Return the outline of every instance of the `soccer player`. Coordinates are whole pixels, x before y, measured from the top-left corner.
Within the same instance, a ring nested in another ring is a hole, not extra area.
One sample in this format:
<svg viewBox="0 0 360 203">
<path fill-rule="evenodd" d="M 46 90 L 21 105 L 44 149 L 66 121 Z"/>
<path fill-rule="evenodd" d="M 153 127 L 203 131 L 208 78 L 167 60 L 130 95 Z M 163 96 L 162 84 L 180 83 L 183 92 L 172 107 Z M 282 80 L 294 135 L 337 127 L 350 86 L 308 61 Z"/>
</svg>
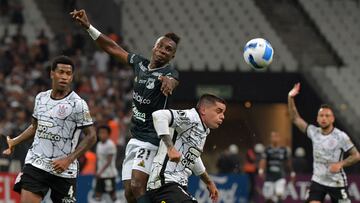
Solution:
<svg viewBox="0 0 360 203">
<path fill-rule="evenodd" d="M 51 198 L 53 202 L 76 202 L 76 179 L 78 172 L 78 163 L 77 158 L 96 143 L 96 134 L 93 126 L 93 122 L 86 102 L 75 93 L 71 88 L 75 67 L 73 61 L 69 58 L 65 56 L 58 56 L 53 60 L 51 68 L 52 89 L 40 93 L 36 96 L 35 101 L 32 123 L 28 128 L 15 138 L 11 139 L 8 136 L 8 149 L 3 152 L 8 155 L 13 151 L 15 146 L 28 139 L 35 138 L 26 156 L 25 165 L 22 171 L 16 179 L 14 190 L 21 193 L 21 203 L 40 203 L 43 198 L 51 188 Z M 81 130 L 85 136 L 79 144 L 78 143 Z"/>
<path fill-rule="evenodd" d="M 360 156 L 358 151 L 354 146 L 347 134 L 334 126 L 335 117 L 333 111 L 329 105 L 322 105 L 319 109 L 317 115 L 317 122 L 319 127 L 309 124 L 300 117 L 295 104 L 294 97 L 300 93 L 300 83 L 296 83 L 292 89 L 288 94 L 288 105 L 290 117 L 292 121 L 297 127 L 311 139 L 313 147 L 313 173 L 309 193 L 308 202 L 313 203 L 318 203 L 323 202 L 326 194 L 329 194 L 333 203 L 338 202 L 350 202 L 349 196 L 347 190 L 347 179 L 343 168 L 353 165 L 360 160 Z M 343 157 L 344 152 L 348 152 L 349 156 L 344 160 Z"/>
<path fill-rule="evenodd" d="M 139 55 L 127 52 L 107 36 L 101 33 L 91 25 L 84 10 L 75 10 L 69 14 L 85 28 L 91 37 L 97 44 L 101 48 L 124 63 L 131 65 L 134 69 L 135 74 L 133 96 L 133 104 L 132 108 L 133 112 L 131 132 L 133 138 L 127 143 L 122 173 L 122 179 L 124 183 L 125 197 L 129 203 L 135 203 L 136 199 L 145 194 L 147 182 L 153 159 L 157 151 L 160 140 L 157 136 L 154 128 L 151 114 L 157 110 L 167 108 L 168 104 L 168 96 L 171 95 L 174 89 L 178 84 L 178 73 L 169 63 L 175 56 L 177 45 L 180 39 L 175 33 L 168 33 L 157 39 L 152 50 L 152 55 L 150 60 L 146 59 Z"/>
<path fill-rule="evenodd" d="M 260 177 L 264 178 L 265 175 L 265 180 L 263 188 L 263 195 L 267 202 L 280 202 L 284 197 L 285 187 L 286 183 L 285 176 L 286 166 L 291 171 L 290 175 L 293 180 L 295 177 L 295 173 L 292 168 L 292 163 L 288 151 L 285 147 L 280 146 L 280 136 L 278 132 L 272 131 L 270 134 L 270 146 L 266 148 L 263 154 L 259 164 L 259 170 L 258 172 Z"/>
<path fill-rule="evenodd" d="M 146 195 L 148 199 L 141 202 L 169 202 L 173 203 L 188 202 L 196 202 L 196 200 L 187 193 L 188 178 L 193 172 L 201 177 L 202 181 L 206 184 L 210 192 L 210 195 L 213 201 L 217 201 L 218 196 L 218 192 L 214 183 L 207 174 L 200 158 L 207 137 L 211 129 L 216 129 L 221 125 L 224 119 L 224 114 L 226 107 L 224 100 L 213 95 L 207 94 L 201 96 L 196 107 L 191 109 L 183 110 L 158 110 L 152 114 L 155 128 L 157 133 L 161 140 L 158 152 L 152 165 L 151 172 L 147 187 L 148 191 Z M 174 132 L 171 136 L 170 127 L 174 128 Z"/>
<path fill-rule="evenodd" d="M 116 191 L 116 186 L 115 181 L 117 174 L 118 176 L 117 170 L 115 165 L 116 155 L 116 147 L 113 141 L 109 139 L 111 131 L 110 127 L 106 125 L 97 127 L 97 133 L 99 137 L 100 142 L 96 146 L 97 168 L 96 176 L 95 197 L 96 201 L 101 201 L 101 197 L 103 193 L 109 193 L 112 201 L 117 202 Z"/>
</svg>

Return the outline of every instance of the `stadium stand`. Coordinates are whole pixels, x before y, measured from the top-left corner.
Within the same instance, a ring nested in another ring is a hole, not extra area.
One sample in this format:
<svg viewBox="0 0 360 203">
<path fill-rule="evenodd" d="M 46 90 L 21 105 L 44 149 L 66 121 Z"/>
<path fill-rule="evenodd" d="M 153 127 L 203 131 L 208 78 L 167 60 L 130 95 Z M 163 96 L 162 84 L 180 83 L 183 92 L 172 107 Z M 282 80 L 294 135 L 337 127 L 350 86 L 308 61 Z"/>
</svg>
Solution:
<svg viewBox="0 0 360 203">
<path fill-rule="evenodd" d="M 292 72 L 298 70 L 298 64 L 286 46 L 275 32 L 259 9 L 252 1 L 234 1 L 230 0 L 220 1 L 213 0 L 193 1 L 188 0 L 182 1 L 149 0 L 136 0 L 134 1 L 125 1 L 123 6 L 123 31 L 124 35 L 129 37 L 127 43 L 131 49 L 138 50 L 145 55 L 148 55 L 153 45 L 153 40 L 161 34 L 170 30 L 179 34 L 182 38 L 180 49 L 175 61 L 177 67 L 181 70 L 187 70 L 191 69 L 197 71 L 209 70 L 210 71 L 248 71 L 250 70 L 241 59 L 242 47 L 233 45 L 245 44 L 249 39 L 262 36 L 268 39 L 272 44 L 276 52 L 273 67 L 270 71 L 287 71 Z"/>
<path fill-rule="evenodd" d="M 359 9 L 359 1 L 333 1 L 329 0 L 325 1 L 307 0 L 299 0 L 302 7 L 306 10 L 308 14 L 317 26 L 319 30 L 331 46 L 342 60 L 344 64 L 343 66 L 329 66 L 321 68 L 316 68 L 310 72 L 313 75 L 321 74 L 326 76 L 322 82 L 318 83 L 321 89 L 329 94 L 330 100 L 334 103 L 342 118 L 347 119 L 353 131 L 359 133 L 360 129 L 356 128 L 360 115 L 360 109 L 359 105 L 360 99 L 360 95 L 358 87 L 360 86 L 360 71 L 358 67 L 360 60 L 360 54 L 358 50 L 360 43 L 360 25 L 359 20 L 360 16 Z M 329 91 L 327 84 L 332 83 L 335 91 Z M 337 94 L 341 95 L 344 101 L 338 99 Z"/>
</svg>

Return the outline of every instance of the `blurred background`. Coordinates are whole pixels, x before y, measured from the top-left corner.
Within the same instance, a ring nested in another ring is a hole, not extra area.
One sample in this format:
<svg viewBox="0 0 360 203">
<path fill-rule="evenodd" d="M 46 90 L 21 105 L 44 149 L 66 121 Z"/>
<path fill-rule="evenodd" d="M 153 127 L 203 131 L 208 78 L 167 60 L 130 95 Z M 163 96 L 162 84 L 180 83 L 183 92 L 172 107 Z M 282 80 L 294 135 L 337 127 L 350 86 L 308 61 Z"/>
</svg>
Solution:
<svg viewBox="0 0 360 203">
<path fill-rule="evenodd" d="M 96 125 L 108 124 L 112 129 L 111 138 L 118 147 L 117 165 L 120 172 L 126 143 L 129 138 L 128 126 L 131 114 L 133 70 L 99 49 L 84 30 L 72 20 L 69 14 L 73 9 L 85 9 L 92 25 L 115 41 L 127 50 L 150 58 L 151 49 L 157 38 L 167 32 L 176 32 L 181 38 L 173 64 L 180 71 L 180 83 L 171 100 L 171 108 L 191 108 L 202 93 L 213 93 L 225 98 L 228 103 L 225 121 L 221 128 L 212 131 L 208 138 L 202 158 L 210 174 L 255 174 L 259 155 L 268 144 L 270 131 L 278 131 L 282 138 L 282 145 L 286 146 L 292 154 L 296 172 L 307 175 L 312 172 L 312 142 L 291 124 L 287 110 L 287 93 L 297 81 L 302 83 L 301 92 L 296 101 L 299 112 L 307 122 L 316 124 L 317 110 L 322 103 L 330 104 L 334 109 L 336 117 L 336 126 L 347 133 L 359 150 L 360 90 L 360 0 L 352 0 L 183 0 L 179 1 L 159 0 L 104 0 L 100 2 L 93 0 L 0 0 L 0 135 L 0 150 L 7 149 L 6 136 L 15 137 L 30 124 L 34 98 L 37 93 L 50 88 L 49 67 L 53 55 L 64 54 L 72 57 L 77 66 L 74 90 L 87 101 Z M 273 62 L 266 71 L 256 72 L 243 61 L 243 47 L 248 40 L 258 37 L 269 40 L 275 51 Z M 20 172 L 28 147 L 32 145 L 30 141 L 16 148 L 14 154 L 9 157 L 0 155 L 0 171 L 14 173 Z M 80 159 L 81 167 L 90 167 L 81 174 L 92 174 L 91 167 L 94 150 Z M 347 169 L 348 174 L 359 175 L 360 163 Z M 356 187 L 358 194 L 356 201 L 360 201 L 359 182 Z"/>
</svg>

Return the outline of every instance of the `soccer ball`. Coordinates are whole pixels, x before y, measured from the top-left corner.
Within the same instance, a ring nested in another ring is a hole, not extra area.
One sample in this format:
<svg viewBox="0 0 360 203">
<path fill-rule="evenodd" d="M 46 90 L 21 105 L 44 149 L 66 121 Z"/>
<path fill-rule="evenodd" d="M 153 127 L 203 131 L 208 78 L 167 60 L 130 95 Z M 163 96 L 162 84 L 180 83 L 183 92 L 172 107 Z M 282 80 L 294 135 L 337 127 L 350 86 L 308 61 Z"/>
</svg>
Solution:
<svg viewBox="0 0 360 203">
<path fill-rule="evenodd" d="M 271 64 L 273 57 L 274 52 L 270 42 L 262 38 L 256 38 L 247 42 L 244 48 L 244 52 L 243 55 L 246 63 L 256 70 L 263 70 Z"/>
</svg>

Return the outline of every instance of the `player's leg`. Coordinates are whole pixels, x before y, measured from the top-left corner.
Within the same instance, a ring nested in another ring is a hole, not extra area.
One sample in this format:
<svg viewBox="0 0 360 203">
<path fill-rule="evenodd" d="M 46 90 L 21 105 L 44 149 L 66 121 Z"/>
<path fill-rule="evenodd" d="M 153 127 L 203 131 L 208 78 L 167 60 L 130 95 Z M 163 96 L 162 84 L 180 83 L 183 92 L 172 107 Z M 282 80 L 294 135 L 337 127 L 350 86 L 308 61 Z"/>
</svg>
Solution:
<svg viewBox="0 0 360 203">
<path fill-rule="evenodd" d="M 311 183 L 310 187 L 308 191 L 308 197 L 306 202 L 313 203 L 319 203 L 323 202 L 325 197 L 327 193 L 327 188 L 326 190 L 325 186 L 319 184 L 313 181 L 311 181 Z"/>
<path fill-rule="evenodd" d="M 277 201 L 278 203 L 282 201 L 284 197 L 285 192 L 286 180 L 284 178 L 277 180 L 275 183 L 275 194 L 277 197 Z"/>
<path fill-rule="evenodd" d="M 42 196 L 26 190 L 24 189 L 22 189 L 21 192 L 21 201 L 19 202 L 24 203 L 39 203 L 41 202 L 43 198 Z"/>
<path fill-rule="evenodd" d="M 59 202 L 74 203 L 77 201 L 76 198 L 76 178 L 65 178 L 53 175 L 51 175 L 49 182 L 51 190 L 51 194 L 50 197 L 53 202 Z"/>
<path fill-rule="evenodd" d="M 346 203 L 350 203 L 349 195 L 346 188 L 344 187 L 340 187 L 342 188 L 329 188 L 328 190 L 328 194 L 330 195 L 332 203 L 339 203 L 337 202 Z"/>
<path fill-rule="evenodd" d="M 23 169 L 23 172 L 19 173 L 19 174 L 16 179 L 14 187 L 14 191 L 15 191 L 21 194 L 21 203 L 31 203 L 35 202 L 36 203 L 41 202 L 44 197 L 47 193 L 49 189 L 48 185 L 46 185 L 42 184 L 47 182 L 46 178 L 48 173 L 29 164 L 26 164 Z"/>
<path fill-rule="evenodd" d="M 133 144 L 132 141 L 133 140 L 130 140 L 126 147 L 125 152 L 125 157 L 123 162 L 122 171 L 122 178 L 124 189 L 124 194 L 126 199 L 128 203 L 136 203 L 136 200 L 132 192 L 131 185 L 132 167 L 133 167 L 134 159 L 135 158 L 137 145 Z"/>
<path fill-rule="evenodd" d="M 132 172 L 131 177 L 131 187 L 132 193 L 136 199 L 138 199 L 145 195 L 147 183 L 151 169 L 151 166 L 154 158 L 157 152 L 158 147 L 149 143 L 142 142 L 141 144 L 139 141 L 139 145 L 136 149 L 136 154 L 134 159 L 133 160 Z"/>
</svg>

